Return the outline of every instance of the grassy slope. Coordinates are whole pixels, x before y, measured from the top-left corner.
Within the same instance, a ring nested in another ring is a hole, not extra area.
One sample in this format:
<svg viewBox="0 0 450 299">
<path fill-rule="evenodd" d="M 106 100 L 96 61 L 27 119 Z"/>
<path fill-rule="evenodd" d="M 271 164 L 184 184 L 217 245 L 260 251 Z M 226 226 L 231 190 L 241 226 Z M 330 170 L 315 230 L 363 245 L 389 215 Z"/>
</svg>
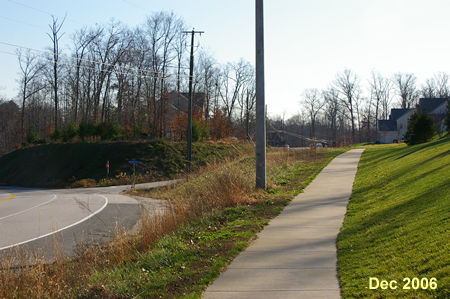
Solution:
<svg viewBox="0 0 450 299">
<path fill-rule="evenodd" d="M 0 182 L 6 183 L 10 185 L 47 187 L 59 186 L 60 187 L 69 186 L 75 181 L 90 178 L 98 181 L 105 176 L 105 164 L 108 159 L 110 163 L 111 178 L 122 172 L 131 174 L 132 170 L 127 161 L 134 158 L 141 160 L 143 164 L 138 165 L 136 169 L 137 173 L 147 176 L 146 180 L 155 180 L 169 178 L 185 170 L 185 157 L 186 145 L 181 143 L 169 143 L 158 141 L 151 142 L 127 142 L 105 143 L 70 143 L 50 144 L 21 149 L 0 157 Z M 235 145 L 200 143 L 193 145 L 193 166 L 203 165 L 210 160 L 233 156 L 244 149 L 244 145 Z"/>
<path fill-rule="evenodd" d="M 360 162 L 344 224 L 338 239 L 338 271 L 344 298 L 435 298 L 449 298 L 450 276 L 450 221 L 450 137 L 415 146 L 400 145 L 395 147 L 366 149 Z M 437 278 L 438 290 L 402 290 L 404 277 Z M 397 280 L 399 286 L 398 290 L 369 290 L 369 277 L 390 280 Z"/>
</svg>

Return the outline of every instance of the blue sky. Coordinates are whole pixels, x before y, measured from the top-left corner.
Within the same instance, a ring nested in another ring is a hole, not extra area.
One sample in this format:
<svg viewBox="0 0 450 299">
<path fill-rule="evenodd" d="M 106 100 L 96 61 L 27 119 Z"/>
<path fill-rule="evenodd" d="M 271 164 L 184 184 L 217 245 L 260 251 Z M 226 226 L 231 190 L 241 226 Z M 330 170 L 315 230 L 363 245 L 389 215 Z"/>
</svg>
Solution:
<svg viewBox="0 0 450 299">
<path fill-rule="evenodd" d="M 295 114 L 301 109 L 299 102 L 302 91 L 307 88 L 326 88 L 338 73 L 349 67 L 359 75 L 364 86 L 372 70 L 376 70 L 389 77 L 398 72 L 414 72 L 420 84 L 437 71 L 450 72 L 450 47 L 448 13 L 450 9 L 450 0 L 265 0 L 265 20 L 266 101 L 270 115 Z M 183 18 L 188 26 L 206 32 L 199 39 L 201 46 L 206 49 L 221 63 L 238 60 L 242 58 L 254 63 L 254 0 L 108 0 L 0 0 L 0 42 L 7 42 L 33 48 L 44 49 L 50 45 L 47 33 L 51 14 L 62 18 L 67 12 L 67 19 L 62 30 L 65 34 L 61 42 L 63 49 L 67 49 L 70 42 L 69 37 L 79 28 L 107 22 L 113 18 L 133 27 L 144 22 L 146 16 L 161 10 L 172 11 Z M 17 95 L 18 64 L 16 57 L 2 52 L 15 52 L 14 48 L 0 44 L 0 95 L 10 97 Z"/>
</svg>

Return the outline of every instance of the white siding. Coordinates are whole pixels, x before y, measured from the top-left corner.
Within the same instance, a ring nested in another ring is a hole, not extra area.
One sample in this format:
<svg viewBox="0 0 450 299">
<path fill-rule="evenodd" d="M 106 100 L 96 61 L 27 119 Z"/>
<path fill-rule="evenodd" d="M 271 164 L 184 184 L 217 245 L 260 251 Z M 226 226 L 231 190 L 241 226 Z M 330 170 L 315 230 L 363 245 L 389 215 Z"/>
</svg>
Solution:
<svg viewBox="0 0 450 299">
<path fill-rule="evenodd" d="M 388 143 L 393 143 L 393 140 L 399 140 L 398 133 L 397 131 L 379 131 L 377 140 L 381 143 L 385 144 Z"/>
<path fill-rule="evenodd" d="M 398 133 L 397 131 L 398 140 L 404 139 L 406 137 L 405 135 L 407 131 L 408 123 L 409 118 L 414 114 L 415 110 L 410 110 L 397 119 L 397 127 Z"/>
</svg>

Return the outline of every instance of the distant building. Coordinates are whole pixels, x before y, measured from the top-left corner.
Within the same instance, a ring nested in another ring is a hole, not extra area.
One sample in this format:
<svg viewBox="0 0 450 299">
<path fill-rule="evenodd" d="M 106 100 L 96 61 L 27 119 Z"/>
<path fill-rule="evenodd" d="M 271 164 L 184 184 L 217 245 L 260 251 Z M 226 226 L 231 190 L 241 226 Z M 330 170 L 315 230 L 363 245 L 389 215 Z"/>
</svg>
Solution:
<svg viewBox="0 0 450 299">
<path fill-rule="evenodd" d="M 166 121 L 165 134 L 166 138 L 182 138 L 186 135 L 187 129 L 188 97 L 188 93 L 177 93 L 176 91 L 172 91 L 167 94 L 167 103 L 165 103 L 165 117 Z M 198 119 L 205 119 L 205 104 L 206 100 L 205 93 L 194 93 L 193 96 L 192 108 L 193 118 Z"/>
<path fill-rule="evenodd" d="M 404 140 L 407 129 L 409 119 L 414 112 L 429 114 L 433 120 L 438 131 L 442 132 L 446 130 L 445 121 L 447 110 L 448 101 L 450 98 L 421 98 L 416 108 L 417 109 L 391 109 L 391 113 L 388 120 L 378 120 L 378 124 L 377 141 L 381 143 L 392 143 L 396 141 Z"/>
<path fill-rule="evenodd" d="M 378 123 L 377 141 L 381 143 L 392 143 L 398 141 L 404 140 L 407 129 L 408 121 L 410 117 L 415 111 L 415 109 L 391 109 L 391 113 L 388 120 L 379 120 Z"/>
<path fill-rule="evenodd" d="M 422 98 L 419 100 L 418 111 L 420 113 L 426 113 L 432 118 L 439 133 L 443 132 L 447 130 L 445 121 L 447 113 L 447 108 L 448 102 L 450 98 Z"/>
<path fill-rule="evenodd" d="M 167 112 L 167 118 L 172 119 L 178 114 L 183 113 L 187 113 L 188 107 L 188 93 L 177 93 L 176 91 L 168 92 L 168 102 L 166 106 Z M 203 119 L 205 118 L 205 106 L 206 98 L 205 93 L 194 93 L 193 95 L 192 110 L 194 115 Z"/>
</svg>

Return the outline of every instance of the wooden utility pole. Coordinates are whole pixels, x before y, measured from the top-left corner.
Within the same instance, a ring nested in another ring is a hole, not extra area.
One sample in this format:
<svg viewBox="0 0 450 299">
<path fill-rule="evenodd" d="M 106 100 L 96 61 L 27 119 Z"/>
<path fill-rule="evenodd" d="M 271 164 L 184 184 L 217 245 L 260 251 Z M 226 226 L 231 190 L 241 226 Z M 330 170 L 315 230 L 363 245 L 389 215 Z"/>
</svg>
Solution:
<svg viewBox="0 0 450 299">
<path fill-rule="evenodd" d="M 192 102 L 193 98 L 192 87 L 193 76 L 194 60 L 194 55 L 193 51 L 194 47 L 194 36 L 196 33 L 201 34 L 205 31 L 196 31 L 195 32 L 193 28 L 192 31 L 184 31 L 183 33 L 187 34 L 191 34 L 191 41 L 190 64 L 189 86 L 188 113 L 188 121 L 187 144 L 187 171 L 190 172 L 191 167 L 192 145 Z"/>
<path fill-rule="evenodd" d="M 264 33 L 263 10 L 263 0 L 256 0 L 256 12 L 255 16 L 256 22 L 256 86 L 256 188 L 265 189 L 266 187 L 266 136 L 265 111 L 264 78 Z"/>
</svg>

